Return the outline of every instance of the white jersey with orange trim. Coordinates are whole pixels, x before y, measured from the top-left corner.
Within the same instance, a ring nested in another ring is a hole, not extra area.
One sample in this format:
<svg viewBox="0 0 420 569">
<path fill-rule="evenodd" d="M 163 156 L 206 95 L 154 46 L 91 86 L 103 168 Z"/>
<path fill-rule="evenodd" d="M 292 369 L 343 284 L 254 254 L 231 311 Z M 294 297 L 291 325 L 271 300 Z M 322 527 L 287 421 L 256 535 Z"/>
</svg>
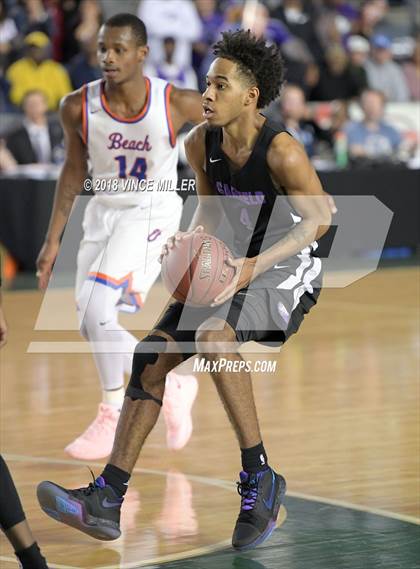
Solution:
<svg viewBox="0 0 420 569">
<path fill-rule="evenodd" d="M 84 140 L 87 146 L 92 177 L 92 186 L 96 200 L 109 207 L 116 208 L 133 206 L 167 208 L 174 207 L 174 201 L 179 203 L 181 199 L 176 192 L 178 152 L 178 146 L 174 132 L 170 113 L 169 102 L 172 85 L 160 78 L 146 78 L 146 100 L 143 108 L 137 116 L 127 119 L 114 114 L 107 103 L 103 79 L 86 84 L 83 88 L 82 121 Z"/>
<path fill-rule="evenodd" d="M 103 80 L 94 81 L 83 87 L 82 109 L 83 137 L 87 146 L 95 196 L 90 199 L 84 214 L 83 226 L 84 234 L 78 254 L 76 285 L 76 300 L 80 306 L 86 282 L 94 282 L 105 286 L 120 297 L 118 307 L 124 309 L 139 309 L 160 272 L 161 266 L 158 261 L 163 245 L 178 229 L 182 213 L 182 199 L 176 192 L 178 148 L 171 121 L 169 102 L 172 85 L 158 78 L 146 79 L 146 103 L 137 116 L 129 119 L 116 116 L 110 109 L 106 99 Z M 104 312 L 115 307 L 115 299 L 110 298 L 110 307 L 103 306 Z"/>
</svg>

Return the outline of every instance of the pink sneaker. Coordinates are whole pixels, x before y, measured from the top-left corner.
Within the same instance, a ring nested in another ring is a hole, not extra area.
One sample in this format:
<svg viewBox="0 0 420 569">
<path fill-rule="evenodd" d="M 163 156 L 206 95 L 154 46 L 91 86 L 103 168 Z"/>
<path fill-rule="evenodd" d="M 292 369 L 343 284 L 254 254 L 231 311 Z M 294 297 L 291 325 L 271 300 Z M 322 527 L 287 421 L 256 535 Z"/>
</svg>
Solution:
<svg viewBox="0 0 420 569">
<path fill-rule="evenodd" d="M 97 416 L 84 432 L 64 449 L 69 455 L 77 459 L 94 460 L 107 457 L 111 453 L 117 425 L 120 414 L 119 410 L 111 405 L 100 403 Z"/>
<path fill-rule="evenodd" d="M 169 372 L 166 377 L 165 392 L 163 400 L 163 411 L 167 429 L 167 434 L 166 438 L 168 448 L 174 450 L 180 450 L 186 445 L 190 438 L 192 433 L 192 423 L 191 410 L 198 391 L 198 383 L 196 378 L 191 375 L 179 375 L 173 372 Z"/>
</svg>

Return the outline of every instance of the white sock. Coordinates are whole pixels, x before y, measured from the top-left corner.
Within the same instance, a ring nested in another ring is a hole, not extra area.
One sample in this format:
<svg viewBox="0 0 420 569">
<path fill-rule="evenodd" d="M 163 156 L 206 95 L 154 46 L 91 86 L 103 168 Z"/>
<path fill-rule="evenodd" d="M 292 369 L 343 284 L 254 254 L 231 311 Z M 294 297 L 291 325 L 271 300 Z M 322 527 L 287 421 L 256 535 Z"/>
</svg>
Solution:
<svg viewBox="0 0 420 569">
<path fill-rule="evenodd" d="M 124 400 L 125 390 L 123 385 L 121 388 L 110 390 L 103 390 L 102 402 L 106 404 L 111 405 L 115 407 L 120 410 L 122 406 Z"/>
</svg>

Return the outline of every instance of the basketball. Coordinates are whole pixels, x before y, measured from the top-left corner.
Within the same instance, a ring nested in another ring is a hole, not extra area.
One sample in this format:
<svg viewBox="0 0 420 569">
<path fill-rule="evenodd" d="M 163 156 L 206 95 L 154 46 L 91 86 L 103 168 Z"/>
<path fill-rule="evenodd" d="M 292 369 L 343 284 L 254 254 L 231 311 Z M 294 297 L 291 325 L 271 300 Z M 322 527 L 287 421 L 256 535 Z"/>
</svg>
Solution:
<svg viewBox="0 0 420 569">
<path fill-rule="evenodd" d="M 190 306 L 208 306 L 231 282 L 235 274 L 235 269 L 229 266 L 226 262 L 231 253 L 229 249 L 222 241 L 211 235 L 204 233 L 194 233 L 176 242 L 174 246 L 162 260 L 162 279 L 166 287 L 175 299 Z"/>
</svg>

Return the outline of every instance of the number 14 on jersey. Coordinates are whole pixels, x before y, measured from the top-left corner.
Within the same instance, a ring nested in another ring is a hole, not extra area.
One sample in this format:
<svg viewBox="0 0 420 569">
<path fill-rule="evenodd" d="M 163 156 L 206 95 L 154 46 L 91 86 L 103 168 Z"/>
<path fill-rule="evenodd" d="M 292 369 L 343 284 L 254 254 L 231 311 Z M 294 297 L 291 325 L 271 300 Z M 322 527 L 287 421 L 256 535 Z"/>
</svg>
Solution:
<svg viewBox="0 0 420 569">
<path fill-rule="evenodd" d="M 135 177 L 140 181 L 146 178 L 147 164 L 146 159 L 142 157 L 137 157 L 128 175 L 128 176 Z M 127 178 L 127 160 L 125 155 L 120 155 L 115 157 L 115 160 L 117 160 L 119 167 L 119 178 Z"/>
</svg>

